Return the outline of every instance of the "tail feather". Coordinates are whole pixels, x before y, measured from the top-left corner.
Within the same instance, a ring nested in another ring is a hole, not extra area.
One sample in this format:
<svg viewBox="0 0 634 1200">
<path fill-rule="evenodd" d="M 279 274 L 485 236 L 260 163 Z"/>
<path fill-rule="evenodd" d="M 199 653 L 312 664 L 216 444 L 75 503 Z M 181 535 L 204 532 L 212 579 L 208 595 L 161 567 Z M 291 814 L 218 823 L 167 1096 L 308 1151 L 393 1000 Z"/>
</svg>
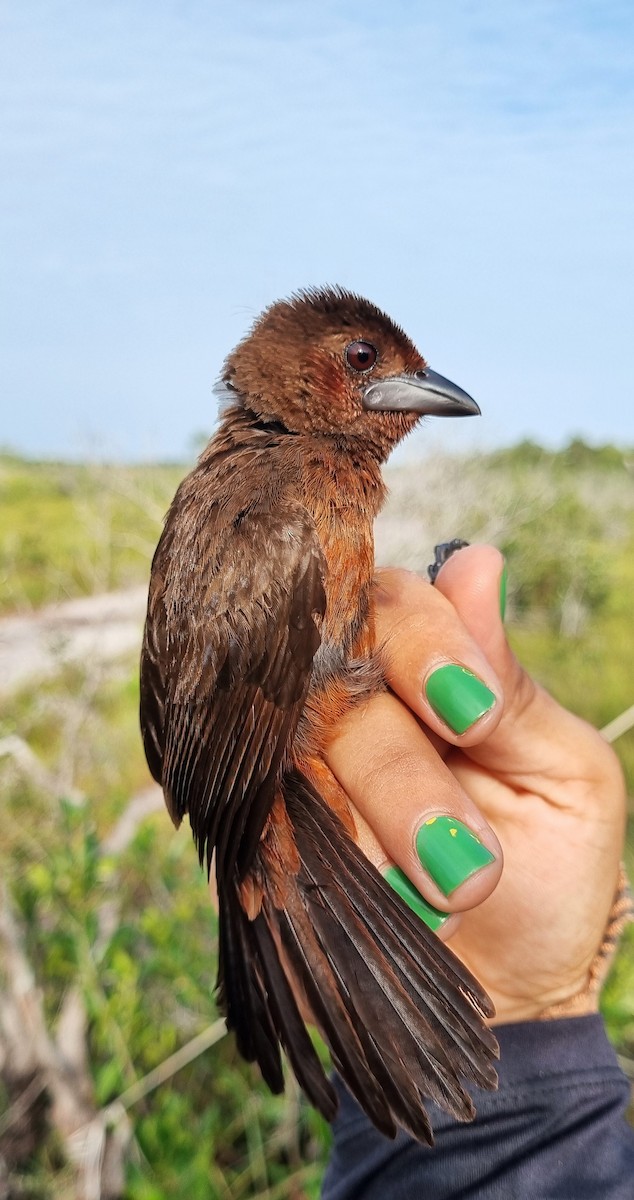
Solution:
<svg viewBox="0 0 634 1200">
<path fill-rule="evenodd" d="M 419 1079 L 424 1077 L 426 1094 L 457 1117 L 468 1120 L 473 1114 L 472 1104 L 456 1072 L 457 1047 L 441 1028 L 438 1034 L 438 1021 L 430 1019 L 426 1001 L 415 1003 L 422 993 L 419 987 L 414 994 L 411 979 L 416 969 L 416 962 L 410 958 L 409 976 L 395 969 L 393 949 L 396 938 L 384 939 L 384 955 L 378 955 L 376 942 L 340 887 L 332 884 L 320 887 L 314 876 L 311 880 L 311 914 L 322 948 L 327 946 L 330 961 L 339 950 L 340 961 L 346 962 L 350 1012 L 356 1013 L 360 1021 L 361 1039 L 367 1057 L 370 1052 L 370 1040 L 378 1034 L 380 1039 L 381 1076 L 388 1075 L 399 1079 L 409 1091 L 418 1065 Z M 383 919 L 390 916 L 383 909 Z"/>
<path fill-rule="evenodd" d="M 423 939 L 434 951 L 430 961 L 422 960 L 420 966 L 434 990 L 438 992 L 443 981 L 456 985 L 464 996 L 464 1002 L 460 1007 L 460 1016 L 472 1020 L 475 1028 L 482 1030 L 480 1016 L 494 1016 L 494 1009 L 487 995 L 469 971 L 439 939 L 427 929 L 381 877 L 346 833 L 337 818 L 323 801 L 300 776 L 295 776 L 304 792 L 302 806 L 291 792 L 287 797 L 287 807 L 301 853 L 304 848 L 325 868 L 325 880 L 331 878 L 330 870 L 341 871 L 340 880 L 351 874 L 358 884 L 350 893 L 350 901 L 366 919 L 373 915 L 368 906 L 370 899 L 376 903 L 377 926 L 372 935 L 390 931 L 383 916 L 386 906 L 395 911 L 396 930 L 400 933 L 406 948 L 414 935 L 418 947 Z M 491 1044 L 495 1040 L 489 1035 Z"/>
<path fill-rule="evenodd" d="M 264 990 L 253 966 L 249 943 L 248 919 L 239 903 L 236 895 L 220 899 L 219 912 L 219 938 L 218 999 L 220 1007 L 226 1014 L 228 1028 L 234 1031 L 239 1052 L 249 1062 L 257 1061 L 267 1084 L 275 1095 L 285 1090 L 279 1046 L 279 1035 L 274 1026 Z"/>
<path fill-rule="evenodd" d="M 331 962 L 339 952 L 346 963 L 348 984 L 346 1002 L 348 1014 L 355 1016 L 364 1060 L 379 1085 L 383 1098 L 392 1083 L 400 1096 L 398 1116 L 400 1123 L 410 1128 L 422 1103 L 420 1082 L 424 1079 L 426 1095 L 462 1119 L 472 1116 L 471 1102 L 452 1070 L 449 1058 L 438 1044 L 423 1014 L 417 1012 L 407 994 L 386 964 L 379 975 L 369 941 L 359 930 L 346 932 L 346 941 L 339 939 L 339 948 L 332 950 L 336 926 L 346 922 L 347 915 L 338 906 L 334 920 L 324 920 L 324 912 L 318 915 L 312 910 L 321 946 L 327 943 Z M 360 1089 L 361 1103 L 367 1107 L 368 1093 Z"/>
<path fill-rule="evenodd" d="M 266 987 L 272 1018 L 282 1046 L 288 1055 L 291 1065 L 299 1083 L 313 1103 L 327 1120 L 333 1120 L 337 1110 L 337 1098 L 335 1090 L 325 1074 L 298 1008 L 297 1003 L 279 958 L 278 951 L 265 918 L 260 914 L 251 925 L 253 940 L 266 983 Z"/>
<path fill-rule="evenodd" d="M 361 889 L 350 892 L 349 899 L 358 918 L 364 922 L 376 944 L 382 948 L 396 975 L 407 991 L 414 993 L 436 1036 L 447 1052 L 454 1052 L 458 1045 L 464 1056 L 460 1071 L 480 1087 L 495 1086 L 496 1074 L 492 1062 L 482 1060 L 482 1044 L 495 1056 L 497 1043 L 491 1031 L 482 1024 L 481 1014 L 491 1015 L 491 1007 L 486 996 L 455 959 L 437 939 L 432 939 L 408 909 L 393 905 L 394 893 L 350 841 L 328 846 L 328 853 L 336 878 L 344 878 L 348 872 L 354 872 Z M 411 954 L 407 947 L 413 933 L 418 943 L 417 959 L 419 971 L 411 972 Z M 434 952 L 426 956 L 420 953 L 423 938 Z M 327 865 L 318 845 L 315 850 L 325 870 Z M 396 909 L 386 923 L 386 905 Z M 447 992 L 452 989 L 453 1005 L 447 1006 Z M 421 988 L 421 974 L 425 987 Z"/>
<path fill-rule="evenodd" d="M 333 1062 L 357 1099 L 379 1129 L 389 1137 L 395 1137 L 396 1127 L 380 1083 L 368 1064 L 361 1040 L 360 1023 L 354 1023 L 346 1005 L 345 992 L 340 980 L 333 981 L 333 971 L 320 944 L 316 940 L 313 926 L 298 894 L 299 903 L 293 903 L 282 913 L 276 913 L 283 946 L 297 979 L 304 991 L 318 1027 L 330 1050 Z"/>
<path fill-rule="evenodd" d="M 337 1098 L 313 1048 L 294 996 L 302 988 L 335 1065 L 352 1093 L 381 1132 L 394 1138 L 399 1124 L 421 1141 L 431 1143 L 432 1133 L 423 1101 L 430 1097 L 460 1120 L 470 1120 L 475 1113 L 463 1079 L 488 1088 L 496 1087 L 497 1042 L 482 1020 L 493 1011 L 487 995 L 453 954 L 416 918 L 359 851 L 327 804 L 299 772 L 293 771 L 282 782 L 283 800 L 300 861 L 298 875 L 284 875 L 283 886 L 266 886 L 280 866 L 273 847 L 264 839 L 259 848 L 258 878 L 266 884 L 262 908 L 252 921 L 239 905 L 238 892 L 225 898 L 221 911 L 221 991 L 230 1027 L 236 1030 L 240 1050 L 249 1060 L 257 1059 L 267 1082 L 276 1092 L 283 1086 L 279 1050 L 282 1045 L 308 1098 L 329 1120 L 334 1115 Z"/>
</svg>

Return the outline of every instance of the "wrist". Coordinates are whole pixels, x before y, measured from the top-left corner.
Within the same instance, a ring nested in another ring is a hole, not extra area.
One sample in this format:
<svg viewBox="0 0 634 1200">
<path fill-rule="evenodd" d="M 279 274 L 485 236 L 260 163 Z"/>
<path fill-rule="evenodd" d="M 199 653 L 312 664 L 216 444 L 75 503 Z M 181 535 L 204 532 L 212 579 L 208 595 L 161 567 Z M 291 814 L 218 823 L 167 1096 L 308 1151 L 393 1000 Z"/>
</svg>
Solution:
<svg viewBox="0 0 634 1200">
<path fill-rule="evenodd" d="M 598 1011 L 599 996 L 618 946 L 625 925 L 634 918 L 634 907 L 631 889 L 623 862 L 621 863 L 614 898 L 602 940 L 591 964 L 584 986 L 571 996 L 546 1006 L 538 1016 L 539 1020 L 549 1020 L 563 1017 L 584 1015 Z"/>
<path fill-rule="evenodd" d="M 590 992 L 585 983 L 578 988 L 563 988 L 555 990 L 550 994 L 544 993 L 529 999 L 521 1000 L 492 996 L 497 1011 L 489 1024 L 493 1026 L 557 1019 L 567 1017 L 592 1015 L 598 1011 L 598 995 Z"/>
<path fill-rule="evenodd" d="M 624 866 L 620 865 L 614 897 L 600 944 L 589 963 L 566 978 L 535 990 L 534 994 L 521 994 L 510 988 L 488 986 L 497 1012 L 491 1024 L 497 1025 L 528 1021 L 542 1021 L 589 1015 L 598 1012 L 600 994 L 625 925 L 634 917 L 632 895 Z"/>
</svg>

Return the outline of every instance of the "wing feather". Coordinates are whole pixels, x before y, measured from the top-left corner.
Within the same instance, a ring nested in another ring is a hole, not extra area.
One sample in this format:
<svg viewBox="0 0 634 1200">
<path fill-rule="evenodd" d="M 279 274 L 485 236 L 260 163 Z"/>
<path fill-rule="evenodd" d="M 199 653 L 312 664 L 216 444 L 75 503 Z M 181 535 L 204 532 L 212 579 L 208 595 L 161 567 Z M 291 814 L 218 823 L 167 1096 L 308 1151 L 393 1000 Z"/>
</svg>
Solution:
<svg viewBox="0 0 634 1200">
<path fill-rule="evenodd" d="M 325 606 L 325 562 L 312 519 L 299 504 L 251 511 L 232 524 L 221 506 L 214 503 L 194 514 L 174 502 L 154 561 L 142 656 L 141 722 L 149 765 L 165 791 L 168 806 L 176 824 L 188 813 L 201 859 L 209 865 L 215 848 L 227 876 L 237 867 L 242 876 L 253 859 L 306 696 Z"/>
</svg>

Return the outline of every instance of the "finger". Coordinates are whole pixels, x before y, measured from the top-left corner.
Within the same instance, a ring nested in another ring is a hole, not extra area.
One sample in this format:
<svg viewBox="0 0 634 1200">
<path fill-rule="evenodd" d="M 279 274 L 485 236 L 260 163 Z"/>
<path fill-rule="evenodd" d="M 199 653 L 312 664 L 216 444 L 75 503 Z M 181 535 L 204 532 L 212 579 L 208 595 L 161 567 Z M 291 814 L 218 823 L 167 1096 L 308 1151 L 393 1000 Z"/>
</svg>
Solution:
<svg viewBox="0 0 634 1200">
<path fill-rule="evenodd" d="M 413 573 L 401 570 L 386 570 L 378 574 L 374 593 L 377 637 L 387 681 L 408 707 L 436 733 L 454 745 L 469 746 L 487 737 L 501 719 L 503 705 L 503 688 L 485 653 L 445 596 Z"/>
<path fill-rule="evenodd" d="M 511 651 L 507 640 L 502 611 L 506 590 L 506 575 L 504 557 L 495 547 L 487 545 L 472 545 L 455 552 L 443 566 L 436 580 L 435 590 L 449 601 L 464 627 L 491 664 L 504 679 L 504 687 L 515 689 L 521 685 L 524 673 Z"/>
<path fill-rule="evenodd" d="M 355 827 L 355 841 L 366 857 L 383 875 L 386 880 L 397 892 L 415 914 L 444 941 L 454 936 L 461 922 L 461 914 L 448 912 L 446 907 L 440 909 L 429 903 L 400 867 L 390 860 L 385 848 L 380 842 L 376 834 L 363 816 L 353 803 L 349 801 L 351 811 Z"/>
<path fill-rule="evenodd" d="M 484 767 L 512 780 L 515 785 L 531 790 L 537 779 L 550 781 L 550 800 L 558 802 L 558 780 L 561 784 L 561 801 L 567 804 L 591 803 L 598 779 L 604 785 L 611 760 L 614 766 L 614 794 L 620 796 L 620 772 L 617 761 L 598 732 L 585 722 L 560 707 L 553 698 L 536 684 L 518 663 L 507 642 L 499 602 L 504 563 L 502 555 L 492 547 L 474 545 L 461 550 L 452 556 L 439 573 L 436 588 L 451 604 L 461 622 L 481 648 L 500 681 L 504 696 L 504 705 L 498 722 L 490 726 L 486 740 L 469 748 L 469 757 Z M 569 785 L 572 778 L 579 781 L 578 795 Z"/>
<path fill-rule="evenodd" d="M 375 864 L 385 872 L 394 864 L 432 906 L 447 912 L 461 911 L 480 903 L 495 887 L 502 868 L 502 853 L 495 834 L 431 745 L 413 714 L 394 696 L 384 692 L 346 716 L 327 752 L 328 764 L 379 843 L 372 848 Z M 382 849 L 384 861 L 377 861 Z"/>
</svg>

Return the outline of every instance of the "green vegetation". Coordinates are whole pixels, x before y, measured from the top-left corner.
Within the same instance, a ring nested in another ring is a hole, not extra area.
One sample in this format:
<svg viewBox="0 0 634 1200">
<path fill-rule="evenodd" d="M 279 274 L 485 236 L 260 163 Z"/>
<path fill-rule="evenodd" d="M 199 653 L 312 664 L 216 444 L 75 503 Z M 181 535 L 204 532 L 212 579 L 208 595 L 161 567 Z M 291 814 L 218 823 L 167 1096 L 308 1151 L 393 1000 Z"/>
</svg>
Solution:
<svg viewBox="0 0 634 1200">
<path fill-rule="evenodd" d="M 67 598 L 126 587 L 147 577 L 148 559 L 164 514 L 184 470 L 177 466 L 130 467 L 27 462 L 16 457 L 0 454 L 0 612 L 18 611 Z"/>
<path fill-rule="evenodd" d="M 33 995 L 53 1045 L 83 1047 L 70 1073 L 93 1117 L 217 1019 L 213 995 L 216 932 L 213 914 L 187 829 L 176 834 L 153 802 L 137 729 L 138 694 L 135 662 L 122 658 L 62 665 L 54 677 L 0 697 L 1 877 L 8 887 L 0 934 L 14 938 L 14 957 L 32 972 Z M 457 535 L 496 542 L 506 554 L 509 572 L 508 624 L 517 653 L 559 699 L 600 727 L 634 702 L 634 641 L 630 630 L 634 582 L 634 453 L 575 442 L 558 454 L 527 443 L 470 462 L 444 458 L 392 471 L 392 500 L 377 532 L 380 559 L 425 569 L 434 541 Z M 129 1137 L 124 1194 L 127 1200 L 165 1200 L 179 1194 L 195 1200 L 300 1200 L 317 1196 L 329 1135 L 323 1123 L 301 1100 L 291 1080 L 286 1098 L 270 1097 L 253 1070 L 238 1061 L 231 1038 L 223 1038 L 130 1106 L 127 1117 L 115 1104 L 106 1123 L 112 1142 Z M 182 471 L 174 466 L 113 468 L 34 463 L 0 456 L 0 591 L 3 613 L 28 610 L 66 598 L 144 583 L 162 519 Z M 74 1195 L 75 1168 L 69 1165 L 63 1130 L 52 1131 L 43 1103 L 20 1118 L 17 1103 L 36 1067 L 16 1054 L 3 1071 L 0 1086 L 0 1150 L 11 1170 L 12 1195 L 48 1200 Z M 634 935 L 629 930 L 603 998 L 611 1036 L 625 1055 L 634 1056 Z M 628 732 L 617 744 L 634 795 L 634 733 Z M 0 970 L 0 1003 L 13 1004 L 8 960 Z"/>
<path fill-rule="evenodd" d="M 105 1106 L 217 1019 L 214 1003 L 216 932 L 214 912 L 186 828 L 176 835 L 162 810 L 133 825 L 129 841 L 116 834 L 124 825 L 131 800 L 149 783 L 137 732 L 138 685 L 128 666 L 95 679 L 90 665 L 63 670 L 55 680 L 7 699 L 0 706 L 0 730 L 5 736 L 26 735 L 51 783 L 30 777 L 8 760 L 3 776 L 3 875 L 11 880 L 12 906 L 20 921 L 29 962 L 42 989 L 46 1023 L 55 1030 L 64 998 L 79 988 L 85 1011 L 93 1105 Z M 131 1112 L 135 1130 L 125 1194 L 131 1200 L 161 1200 L 181 1193 L 196 1200 L 317 1196 L 327 1132 L 321 1119 L 303 1104 L 291 1079 L 287 1099 L 273 1098 L 259 1082 L 256 1071 L 239 1061 L 232 1039 L 225 1038 L 169 1079 Z M 24 1196 L 66 1198 L 74 1194 L 70 1175 L 54 1139 L 46 1137 L 24 1163 L 19 1156 L 20 1141 L 3 1137 L 0 1115 L 0 1144 Z M 0 1092 L 0 1114 L 23 1089 L 21 1080 Z M 72 799 L 61 790 L 61 759 L 73 757 L 67 781 Z M 80 746 L 69 749 L 68 734 L 79 726 Z"/>
</svg>

